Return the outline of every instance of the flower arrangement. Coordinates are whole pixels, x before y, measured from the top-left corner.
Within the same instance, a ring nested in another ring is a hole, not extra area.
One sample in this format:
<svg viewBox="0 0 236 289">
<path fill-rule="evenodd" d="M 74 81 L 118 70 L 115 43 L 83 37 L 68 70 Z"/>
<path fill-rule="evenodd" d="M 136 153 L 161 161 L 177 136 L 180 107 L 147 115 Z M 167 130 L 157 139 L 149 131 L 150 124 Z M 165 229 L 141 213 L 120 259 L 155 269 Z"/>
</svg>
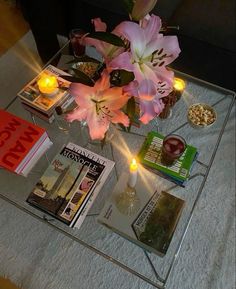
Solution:
<svg viewBox="0 0 236 289">
<path fill-rule="evenodd" d="M 148 14 L 156 4 L 156 0 L 126 0 L 130 17 L 130 21 L 124 21 L 117 25 L 112 32 L 107 32 L 107 25 L 99 18 L 92 20 L 95 28 L 95 32 L 87 34 L 83 37 L 83 44 L 94 46 L 101 55 L 103 60 L 99 64 L 98 60 L 86 56 L 82 59 L 75 59 L 75 61 L 87 61 L 97 63 L 97 69 L 92 78 L 75 69 L 75 74 L 78 78 L 73 80 L 68 91 L 73 95 L 78 106 L 66 116 L 68 121 L 86 121 L 91 139 L 104 139 L 110 123 L 119 124 L 129 129 L 134 121 L 138 106 L 139 120 L 141 123 L 146 124 L 161 113 L 164 107 L 162 98 L 170 94 L 173 89 L 174 72 L 170 70 L 167 66 L 178 57 L 180 51 L 177 36 L 164 36 L 161 19 L 157 16 L 153 14 Z"/>
</svg>

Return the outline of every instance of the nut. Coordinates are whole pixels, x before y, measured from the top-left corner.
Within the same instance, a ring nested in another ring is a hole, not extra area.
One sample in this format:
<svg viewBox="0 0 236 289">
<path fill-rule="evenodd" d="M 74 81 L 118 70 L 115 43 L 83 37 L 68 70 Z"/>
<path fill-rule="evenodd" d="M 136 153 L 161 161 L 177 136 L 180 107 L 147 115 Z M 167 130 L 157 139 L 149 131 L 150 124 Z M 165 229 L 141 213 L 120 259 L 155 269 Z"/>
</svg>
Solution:
<svg viewBox="0 0 236 289">
<path fill-rule="evenodd" d="M 97 63 L 89 62 L 78 62 L 76 65 L 76 69 L 78 69 L 90 77 L 93 77 L 98 67 L 98 64 Z"/>
<path fill-rule="evenodd" d="M 205 104 L 200 104 L 201 103 L 197 104 L 191 105 L 188 111 L 188 118 L 192 124 L 199 126 L 204 127 L 208 126 L 214 123 L 216 119 L 216 114 L 212 107 L 209 106 Z"/>
</svg>

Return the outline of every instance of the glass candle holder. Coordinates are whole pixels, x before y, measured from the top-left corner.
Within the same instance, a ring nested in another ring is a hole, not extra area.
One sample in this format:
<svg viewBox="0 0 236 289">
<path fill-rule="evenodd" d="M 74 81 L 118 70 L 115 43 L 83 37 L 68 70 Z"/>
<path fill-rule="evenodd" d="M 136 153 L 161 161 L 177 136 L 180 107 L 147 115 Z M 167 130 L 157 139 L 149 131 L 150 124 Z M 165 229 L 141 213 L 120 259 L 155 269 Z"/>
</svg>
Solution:
<svg viewBox="0 0 236 289">
<path fill-rule="evenodd" d="M 37 82 L 38 87 L 40 92 L 44 95 L 50 97 L 56 96 L 54 95 L 57 94 L 58 90 L 58 82 L 56 77 L 55 76 L 51 76 L 46 74 L 43 74 L 39 79 Z"/>
<path fill-rule="evenodd" d="M 140 200 L 137 195 L 136 189 L 135 188 L 138 176 L 138 167 L 137 162 L 135 158 L 133 158 L 130 164 L 129 169 L 129 176 L 128 181 L 125 188 L 121 193 L 117 195 L 116 200 L 116 204 L 117 208 L 122 214 L 130 216 L 136 213 L 140 207 Z"/>
<path fill-rule="evenodd" d="M 162 119 L 166 119 L 171 117 L 172 113 L 172 108 L 176 102 L 176 95 L 174 90 L 167 96 L 162 98 L 163 104 L 164 102 L 164 108 L 160 114 L 159 113 L 159 118 Z"/>
<path fill-rule="evenodd" d="M 185 84 L 184 80 L 183 80 L 179 78 L 174 78 L 174 85 L 173 85 L 176 97 L 176 101 L 178 101 L 181 97 L 185 88 L 186 84 Z"/>
<path fill-rule="evenodd" d="M 130 216 L 134 214 L 139 210 L 140 206 L 140 200 L 137 195 L 136 190 L 134 187 L 130 187 L 127 183 L 127 185 L 124 191 L 118 195 L 117 194 L 116 201 L 116 206 L 117 208 L 122 214 Z"/>
<path fill-rule="evenodd" d="M 73 53 L 75 57 L 78 57 L 85 54 L 85 47 L 82 42 L 82 38 L 85 34 L 85 31 L 81 29 L 72 29 L 69 34 L 69 38 L 71 43 L 71 48 L 72 46 Z"/>
</svg>

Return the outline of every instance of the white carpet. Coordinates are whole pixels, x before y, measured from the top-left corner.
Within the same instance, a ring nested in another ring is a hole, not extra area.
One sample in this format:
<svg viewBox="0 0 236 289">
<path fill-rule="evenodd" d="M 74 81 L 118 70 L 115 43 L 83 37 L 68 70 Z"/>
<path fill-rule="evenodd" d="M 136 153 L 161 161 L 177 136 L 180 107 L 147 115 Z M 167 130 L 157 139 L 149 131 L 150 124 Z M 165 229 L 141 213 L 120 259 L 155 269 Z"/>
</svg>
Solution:
<svg viewBox="0 0 236 289">
<path fill-rule="evenodd" d="M 0 199 L 0 274 L 9 278 L 25 289 L 106 289 L 110 288 L 121 289 L 150 289 L 154 287 L 98 256 L 82 246 L 31 217 L 11 205 Z M 235 107 L 227 126 L 226 132 L 222 140 L 201 199 L 197 207 L 176 266 L 167 285 L 167 289 L 235 289 L 235 145 Z M 1 89 L 0 108 L 5 107 L 27 81 L 31 79 L 34 72 L 13 53 L 16 49 L 12 49 L 0 58 L 0 69 L 1 73 L 0 80 Z M 37 56 L 31 33 L 29 33 L 22 39 Z M 143 266 L 142 260 L 137 260 L 136 266 Z M 12 84 L 6 80 L 12 77 Z"/>
</svg>

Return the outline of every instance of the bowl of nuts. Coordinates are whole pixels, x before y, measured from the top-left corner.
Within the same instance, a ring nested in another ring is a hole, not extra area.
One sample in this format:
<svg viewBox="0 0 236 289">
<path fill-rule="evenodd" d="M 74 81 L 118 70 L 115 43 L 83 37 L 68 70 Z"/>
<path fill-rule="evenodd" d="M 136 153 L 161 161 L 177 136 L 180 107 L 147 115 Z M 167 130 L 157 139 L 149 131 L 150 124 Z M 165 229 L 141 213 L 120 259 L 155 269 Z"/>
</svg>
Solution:
<svg viewBox="0 0 236 289">
<path fill-rule="evenodd" d="M 217 118 L 217 116 L 216 112 L 212 107 L 207 104 L 203 103 L 197 103 L 192 105 L 191 105 L 188 110 L 188 114 L 187 117 L 190 124 L 192 126 L 196 128 L 205 128 L 210 126 L 214 124 Z"/>
<path fill-rule="evenodd" d="M 98 67 L 98 63 L 96 62 L 78 62 L 74 64 L 73 63 L 72 67 L 74 70 L 78 70 L 82 72 L 91 78 L 93 78 L 94 77 L 96 72 L 97 72 Z M 73 71 L 70 71 L 71 74 L 73 74 Z"/>
</svg>

